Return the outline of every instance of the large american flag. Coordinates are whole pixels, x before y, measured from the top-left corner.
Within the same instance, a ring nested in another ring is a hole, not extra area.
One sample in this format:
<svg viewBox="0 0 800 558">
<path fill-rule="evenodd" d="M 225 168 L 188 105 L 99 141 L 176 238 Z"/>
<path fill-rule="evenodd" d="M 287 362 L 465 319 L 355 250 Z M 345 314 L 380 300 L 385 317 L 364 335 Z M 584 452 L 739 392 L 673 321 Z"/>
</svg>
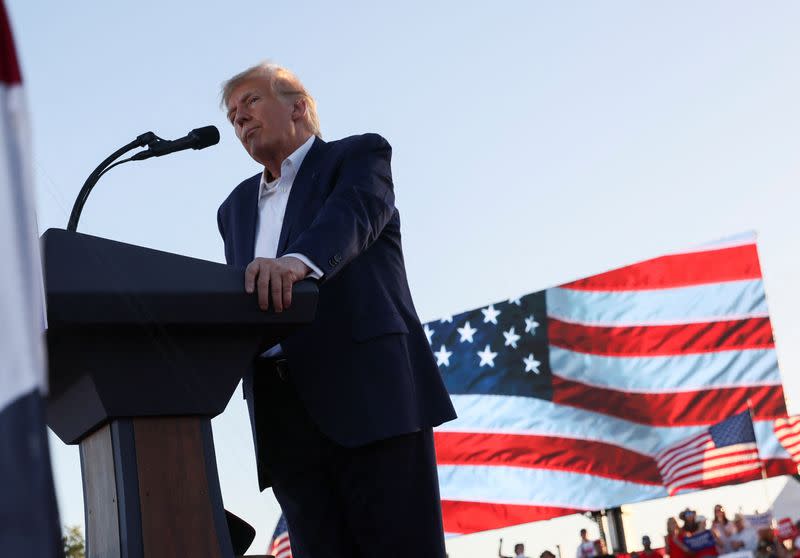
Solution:
<svg viewBox="0 0 800 558">
<path fill-rule="evenodd" d="M 275 528 L 269 547 L 269 553 L 277 558 L 292 558 L 292 552 L 289 538 L 288 525 L 284 515 L 282 514 Z"/>
<path fill-rule="evenodd" d="M 753 406 L 758 446 L 769 476 L 797 471 L 773 432 L 773 419 L 787 416 L 754 235 L 748 234 L 693 250 L 679 252 L 424 324 L 459 418 L 436 429 L 435 435 L 445 530 L 448 534 L 465 534 L 668 495 L 654 456 L 666 447 L 707 430 L 709 426 Z"/>
<path fill-rule="evenodd" d="M 762 468 L 750 411 L 744 411 L 710 427 L 705 431 L 690 437 L 664 449 L 656 455 L 657 464 L 665 485 L 670 495 L 693 489 L 702 489 L 761 478 Z"/>
</svg>

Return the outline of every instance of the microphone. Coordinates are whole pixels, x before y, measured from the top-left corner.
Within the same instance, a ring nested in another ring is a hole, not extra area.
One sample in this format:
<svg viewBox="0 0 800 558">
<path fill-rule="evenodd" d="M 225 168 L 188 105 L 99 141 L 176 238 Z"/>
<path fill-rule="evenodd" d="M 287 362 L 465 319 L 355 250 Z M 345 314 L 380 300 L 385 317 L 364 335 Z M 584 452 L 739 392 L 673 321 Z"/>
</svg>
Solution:
<svg viewBox="0 0 800 558">
<path fill-rule="evenodd" d="M 160 156 L 187 149 L 202 149 L 217 144 L 220 138 L 218 129 L 213 125 L 192 130 L 185 137 L 170 141 L 159 138 L 152 132 L 146 132 L 116 151 L 101 163 L 86 180 L 73 206 L 66 230 L 75 232 L 82 211 L 90 192 L 97 182 L 106 172 L 119 165 L 133 160 L 137 161 L 147 159 L 154 156 Z M 133 149 L 148 146 L 148 150 L 142 151 L 127 159 L 116 160 Z"/>
<path fill-rule="evenodd" d="M 162 140 L 158 139 L 150 144 L 148 150 L 142 151 L 132 156 L 130 160 L 144 160 L 154 156 L 158 157 L 179 151 L 190 149 L 199 150 L 217 144 L 220 138 L 219 130 L 212 125 L 192 130 L 184 137 L 174 140 Z"/>
</svg>

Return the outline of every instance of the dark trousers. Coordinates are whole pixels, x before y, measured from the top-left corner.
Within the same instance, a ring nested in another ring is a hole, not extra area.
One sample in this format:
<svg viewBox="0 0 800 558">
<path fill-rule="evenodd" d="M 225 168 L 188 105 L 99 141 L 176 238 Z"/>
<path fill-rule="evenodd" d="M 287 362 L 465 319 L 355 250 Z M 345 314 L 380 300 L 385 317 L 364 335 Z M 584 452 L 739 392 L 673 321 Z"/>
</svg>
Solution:
<svg viewBox="0 0 800 558">
<path fill-rule="evenodd" d="M 322 434 L 310 418 L 292 385 L 291 368 L 283 380 L 270 362 L 260 365 L 254 377 L 255 412 L 261 463 L 266 467 L 272 480 L 274 492 L 287 519 L 294 558 L 377 558 L 421 556 L 428 558 L 445 558 L 440 500 L 432 429 L 428 429 L 379 441 L 358 448 L 346 448 L 335 443 Z"/>
</svg>

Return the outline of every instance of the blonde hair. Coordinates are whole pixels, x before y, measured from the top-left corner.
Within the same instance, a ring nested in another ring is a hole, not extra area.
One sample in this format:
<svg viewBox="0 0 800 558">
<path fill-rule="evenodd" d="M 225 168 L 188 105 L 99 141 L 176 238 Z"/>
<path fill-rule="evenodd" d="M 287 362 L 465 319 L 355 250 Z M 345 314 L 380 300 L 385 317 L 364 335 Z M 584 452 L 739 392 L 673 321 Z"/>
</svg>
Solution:
<svg viewBox="0 0 800 558">
<path fill-rule="evenodd" d="M 264 61 L 245 70 L 235 75 L 223 83 L 221 89 L 221 106 L 226 109 L 231 94 L 236 87 L 246 80 L 255 77 L 263 77 L 269 80 L 271 88 L 276 97 L 289 101 L 289 100 L 304 99 L 306 106 L 306 123 L 313 134 L 321 138 L 320 124 L 317 112 L 316 102 L 296 75 L 287 69 L 268 61 Z"/>
</svg>

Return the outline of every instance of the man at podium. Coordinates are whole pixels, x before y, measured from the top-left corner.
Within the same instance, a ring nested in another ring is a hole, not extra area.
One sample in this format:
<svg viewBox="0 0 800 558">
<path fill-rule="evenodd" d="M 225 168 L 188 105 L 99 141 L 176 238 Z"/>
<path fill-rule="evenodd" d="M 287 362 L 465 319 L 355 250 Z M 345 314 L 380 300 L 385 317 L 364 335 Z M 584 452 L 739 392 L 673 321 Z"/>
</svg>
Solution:
<svg viewBox="0 0 800 558">
<path fill-rule="evenodd" d="M 222 101 L 235 132 L 247 152 L 264 170 L 240 183 L 219 208 L 218 221 L 228 263 L 245 268 L 245 290 L 257 293 L 259 307 L 279 313 L 290 306 L 292 283 L 310 277 L 319 282 L 319 302 L 314 323 L 261 354 L 243 381 L 255 441 L 260 489 L 272 486 L 288 522 L 295 557 L 371 557 L 377 548 L 382 556 L 445 557 L 432 427 L 456 417 L 413 304 L 404 267 L 399 220 L 390 168 L 391 146 L 380 135 L 368 134 L 327 142 L 322 140 L 314 100 L 293 72 L 273 64 L 263 62 L 236 75 L 222 85 Z"/>
</svg>

